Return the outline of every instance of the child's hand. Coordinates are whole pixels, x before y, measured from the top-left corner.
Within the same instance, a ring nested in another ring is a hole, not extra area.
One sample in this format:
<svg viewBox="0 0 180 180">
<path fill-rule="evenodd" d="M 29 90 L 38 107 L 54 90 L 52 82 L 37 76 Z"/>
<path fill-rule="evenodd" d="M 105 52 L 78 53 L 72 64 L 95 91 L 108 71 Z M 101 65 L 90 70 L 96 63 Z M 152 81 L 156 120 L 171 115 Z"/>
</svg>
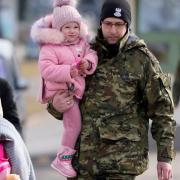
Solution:
<svg viewBox="0 0 180 180">
<path fill-rule="evenodd" d="M 13 174 L 9 174 L 8 176 L 7 174 L 6 180 L 20 180 L 20 179 L 19 175 Z"/>
<path fill-rule="evenodd" d="M 91 62 L 86 59 L 83 59 L 79 62 L 78 67 L 81 73 L 85 73 L 86 71 L 87 70 L 91 68 Z"/>
<path fill-rule="evenodd" d="M 72 78 L 74 78 L 78 76 L 79 74 L 79 73 L 76 67 L 74 66 L 72 66 L 70 70 L 71 79 Z"/>
</svg>

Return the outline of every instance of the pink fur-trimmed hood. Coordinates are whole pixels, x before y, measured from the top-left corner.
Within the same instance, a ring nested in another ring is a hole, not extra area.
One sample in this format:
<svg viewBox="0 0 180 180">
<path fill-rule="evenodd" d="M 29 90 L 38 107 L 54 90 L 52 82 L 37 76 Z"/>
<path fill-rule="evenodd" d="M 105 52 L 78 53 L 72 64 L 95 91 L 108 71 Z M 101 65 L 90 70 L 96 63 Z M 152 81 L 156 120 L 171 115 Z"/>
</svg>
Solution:
<svg viewBox="0 0 180 180">
<path fill-rule="evenodd" d="M 62 32 L 55 29 L 51 27 L 51 22 L 49 22 L 45 21 L 45 18 L 42 18 L 40 19 L 34 23 L 31 29 L 31 37 L 36 43 L 45 44 L 62 44 L 64 41 L 64 36 Z M 88 38 L 88 36 L 87 27 L 85 23 L 81 23 L 80 30 L 80 38 Z"/>
</svg>

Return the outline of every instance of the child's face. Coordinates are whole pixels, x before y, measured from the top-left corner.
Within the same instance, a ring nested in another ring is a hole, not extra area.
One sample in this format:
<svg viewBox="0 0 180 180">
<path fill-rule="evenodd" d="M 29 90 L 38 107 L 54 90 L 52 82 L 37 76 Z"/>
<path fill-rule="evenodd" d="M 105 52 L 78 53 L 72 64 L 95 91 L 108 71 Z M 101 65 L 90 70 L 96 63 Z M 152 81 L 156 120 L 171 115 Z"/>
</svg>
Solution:
<svg viewBox="0 0 180 180">
<path fill-rule="evenodd" d="M 80 28 L 78 23 L 74 22 L 70 22 L 70 23 L 65 24 L 62 28 L 61 30 L 64 35 L 65 39 L 66 42 L 70 42 L 70 43 L 75 41 L 79 38 L 80 32 Z"/>
</svg>

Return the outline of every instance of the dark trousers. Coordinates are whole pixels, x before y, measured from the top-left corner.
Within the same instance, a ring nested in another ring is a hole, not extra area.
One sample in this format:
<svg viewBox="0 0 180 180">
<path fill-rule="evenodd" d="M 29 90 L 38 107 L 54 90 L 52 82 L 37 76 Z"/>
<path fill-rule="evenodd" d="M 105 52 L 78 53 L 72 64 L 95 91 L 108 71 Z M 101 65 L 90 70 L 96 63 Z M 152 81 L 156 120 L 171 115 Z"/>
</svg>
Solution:
<svg viewBox="0 0 180 180">
<path fill-rule="evenodd" d="M 105 177 L 105 176 L 90 177 L 84 177 L 72 178 L 68 178 L 68 180 L 135 180 L 136 176 L 130 175 L 121 175 L 117 174 L 119 175 L 110 175 Z"/>
</svg>

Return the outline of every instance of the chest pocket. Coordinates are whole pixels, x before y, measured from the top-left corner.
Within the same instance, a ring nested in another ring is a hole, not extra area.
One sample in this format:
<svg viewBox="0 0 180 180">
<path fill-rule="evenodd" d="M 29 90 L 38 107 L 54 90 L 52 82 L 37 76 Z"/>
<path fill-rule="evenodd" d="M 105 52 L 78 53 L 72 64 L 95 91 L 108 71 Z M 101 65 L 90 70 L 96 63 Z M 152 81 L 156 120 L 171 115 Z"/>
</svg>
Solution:
<svg viewBox="0 0 180 180">
<path fill-rule="evenodd" d="M 125 114 L 121 115 L 118 115 L 110 117 L 107 117 L 100 122 L 102 123 L 98 126 L 100 138 L 103 140 L 105 140 L 118 141 L 122 139 L 126 139 L 130 141 L 140 141 L 141 139 L 141 132 L 142 130 L 138 122 L 138 118 L 134 116 L 131 114 Z"/>
</svg>

